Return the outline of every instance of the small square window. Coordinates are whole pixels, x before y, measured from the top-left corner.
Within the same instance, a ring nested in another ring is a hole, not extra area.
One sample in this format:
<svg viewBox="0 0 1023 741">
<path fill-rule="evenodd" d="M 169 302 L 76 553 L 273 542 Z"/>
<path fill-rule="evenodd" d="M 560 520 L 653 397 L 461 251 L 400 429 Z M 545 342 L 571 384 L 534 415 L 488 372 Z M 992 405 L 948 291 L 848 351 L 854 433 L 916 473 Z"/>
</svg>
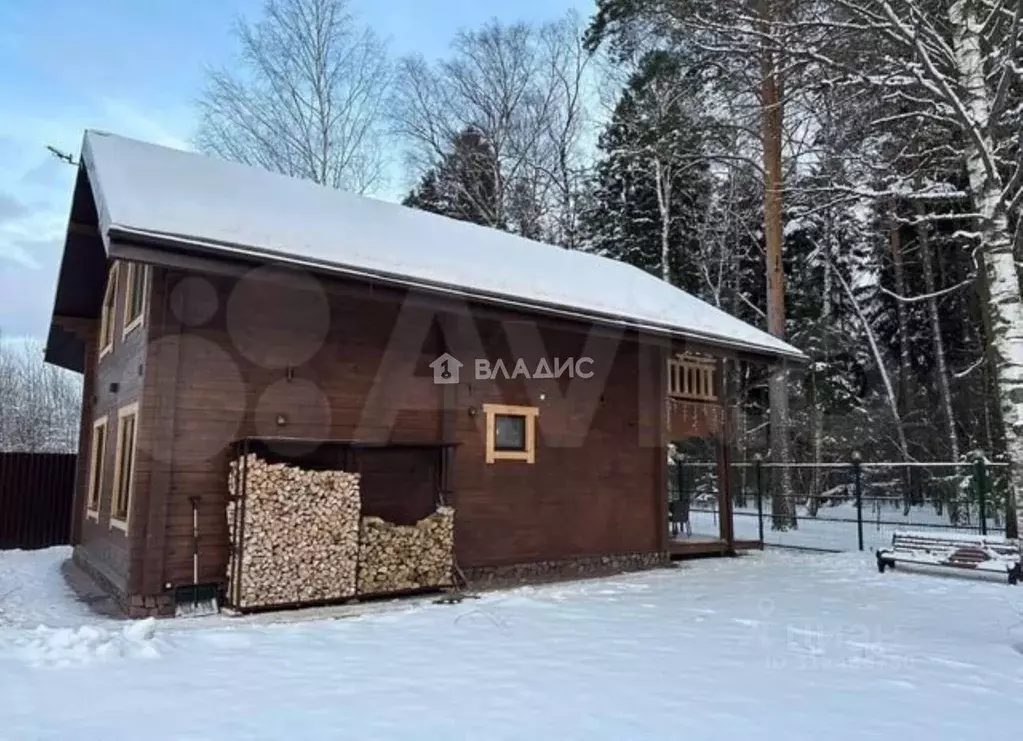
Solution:
<svg viewBox="0 0 1023 741">
<path fill-rule="evenodd" d="M 517 415 L 497 414 L 495 418 L 495 450 L 502 451 L 526 451 L 526 439 L 527 417 L 523 415 Z"/>
<path fill-rule="evenodd" d="M 498 460 L 513 460 L 524 461 L 531 464 L 535 462 L 536 438 L 536 421 L 539 411 L 537 407 L 524 407 L 494 404 L 484 404 L 483 409 L 486 416 L 486 463 L 492 463 Z"/>
</svg>

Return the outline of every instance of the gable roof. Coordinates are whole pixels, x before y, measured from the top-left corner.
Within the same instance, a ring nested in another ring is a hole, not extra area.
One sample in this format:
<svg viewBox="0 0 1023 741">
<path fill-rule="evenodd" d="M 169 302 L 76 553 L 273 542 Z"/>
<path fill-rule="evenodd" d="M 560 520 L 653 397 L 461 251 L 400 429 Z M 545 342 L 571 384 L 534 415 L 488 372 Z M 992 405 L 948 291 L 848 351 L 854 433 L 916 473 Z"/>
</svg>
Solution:
<svg viewBox="0 0 1023 741">
<path fill-rule="evenodd" d="M 302 265 L 324 271 L 390 281 L 425 290 L 453 293 L 475 300 L 573 316 L 770 356 L 806 360 L 798 349 L 626 263 L 578 251 L 562 249 L 505 232 L 342 191 L 256 168 L 96 131 L 86 131 L 81 157 L 96 205 L 100 232 L 109 253 L 111 240 L 141 238 L 197 247 L 212 253 Z"/>
</svg>

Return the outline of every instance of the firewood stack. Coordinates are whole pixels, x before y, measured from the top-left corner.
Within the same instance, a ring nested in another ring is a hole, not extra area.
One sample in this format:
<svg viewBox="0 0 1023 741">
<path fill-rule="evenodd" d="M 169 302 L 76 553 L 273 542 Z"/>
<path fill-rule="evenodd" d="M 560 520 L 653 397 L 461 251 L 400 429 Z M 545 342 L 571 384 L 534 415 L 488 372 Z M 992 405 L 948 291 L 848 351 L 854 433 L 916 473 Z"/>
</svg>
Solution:
<svg viewBox="0 0 1023 741">
<path fill-rule="evenodd" d="M 340 599 L 354 596 L 356 591 L 356 565 L 359 552 L 359 520 L 361 507 L 358 474 L 341 471 L 313 471 L 282 464 L 270 464 L 250 453 L 246 466 L 244 524 L 241 530 L 241 587 L 237 607 L 243 608 Z M 235 468 L 242 463 L 240 459 L 233 462 L 229 486 L 232 496 L 227 515 L 233 549 L 229 580 L 235 576 L 234 559 L 239 556 L 235 531 Z M 231 583 L 229 594 L 236 594 Z"/>
<path fill-rule="evenodd" d="M 377 517 L 364 517 L 361 522 L 358 591 L 360 595 L 388 593 L 451 585 L 453 565 L 453 538 L 454 510 L 449 507 L 442 507 L 413 526 L 399 526 L 388 523 Z"/>
</svg>

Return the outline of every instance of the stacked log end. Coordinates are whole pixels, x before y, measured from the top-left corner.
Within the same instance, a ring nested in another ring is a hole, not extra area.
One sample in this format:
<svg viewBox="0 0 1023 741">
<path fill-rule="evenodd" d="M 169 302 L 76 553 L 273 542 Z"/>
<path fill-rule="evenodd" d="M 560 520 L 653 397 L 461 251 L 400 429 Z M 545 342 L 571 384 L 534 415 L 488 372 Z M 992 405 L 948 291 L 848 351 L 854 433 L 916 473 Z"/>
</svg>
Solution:
<svg viewBox="0 0 1023 741">
<path fill-rule="evenodd" d="M 365 517 L 361 520 L 358 586 L 358 594 L 380 594 L 452 585 L 454 509 L 440 506 L 437 511 L 412 526 L 400 526 L 388 523 L 377 517 Z"/>
<path fill-rule="evenodd" d="M 282 464 L 270 464 L 251 453 L 244 463 L 246 469 L 244 521 L 239 523 L 241 564 L 240 585 L 229 584 L 230 594 L 236 595 L 236 607 L 245 608 L 342 599 L 356 594 L 356 564 L 359 553 L 359 530 L 360 508 L 359 475 L 343 471 L 313 471 Z M 232 499 L 228 506 L 228 522 L 233 549 L 229 583 L 236 573 L 234 561 L 239 554 L 235 520 L 237 501 Z M 232 462 L 229 488 L 234 496 L 236 466 L 242 465 L 243 458 Z"/>
</svg>

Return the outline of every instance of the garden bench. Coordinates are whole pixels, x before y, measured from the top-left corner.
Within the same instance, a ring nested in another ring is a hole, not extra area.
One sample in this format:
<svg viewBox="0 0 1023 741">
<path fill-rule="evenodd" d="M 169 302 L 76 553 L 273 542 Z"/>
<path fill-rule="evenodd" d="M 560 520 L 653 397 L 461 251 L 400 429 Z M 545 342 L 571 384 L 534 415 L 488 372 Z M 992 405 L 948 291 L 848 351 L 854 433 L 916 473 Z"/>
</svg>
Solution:
<svg viewBox="0 0 1023 741">
<path fill-rule="evenodd" d="M 894 567 L 898 563 L 962 569 L 1004 575 L 1010 584 L 1017 584 L 1023 576 L 1019 542 L 1001 537 L 955 533 L 931 533 L 904 531 L 898 531 L 893 534 L 891 547 L 879 548 L 876 553 L 878 571 L 884 573 L 886 567 Z"/>
</svg>

